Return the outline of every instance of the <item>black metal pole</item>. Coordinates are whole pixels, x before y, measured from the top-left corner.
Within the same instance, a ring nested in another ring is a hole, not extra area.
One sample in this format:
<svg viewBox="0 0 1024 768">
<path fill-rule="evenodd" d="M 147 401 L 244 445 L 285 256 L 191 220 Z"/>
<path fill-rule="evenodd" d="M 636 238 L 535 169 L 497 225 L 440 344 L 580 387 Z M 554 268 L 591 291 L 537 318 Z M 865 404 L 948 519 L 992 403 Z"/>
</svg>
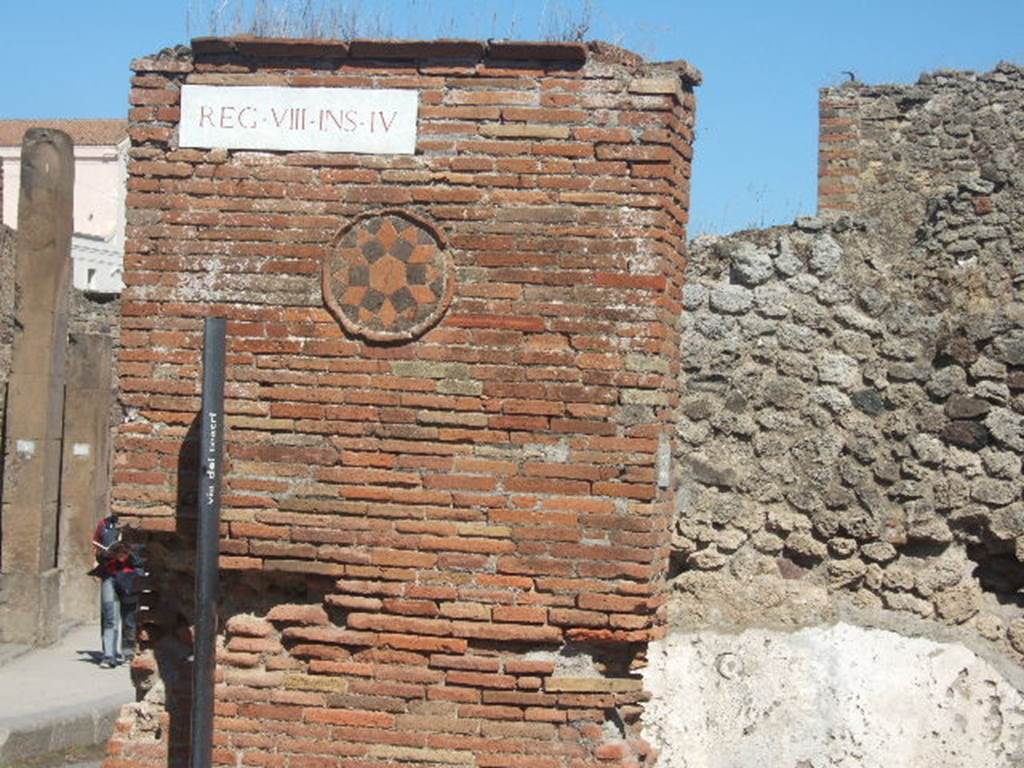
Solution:
<svg viewBox="0 0 1024 768">
<path fill-rule="evenodd" d="M 209 318 L 205 320 L 204 331 L 202 405 L 199 453 L 198 509 L 195 582 L 195 611 L 190 768 L 209 768 L 212 760 L 214 689 L 216 639 L 218 627 L 217 604 L 219 585 L 218 567 L 222 453 L 224 426 L 225 335 L 226 323 L 225 318 Z"/>
</svg>

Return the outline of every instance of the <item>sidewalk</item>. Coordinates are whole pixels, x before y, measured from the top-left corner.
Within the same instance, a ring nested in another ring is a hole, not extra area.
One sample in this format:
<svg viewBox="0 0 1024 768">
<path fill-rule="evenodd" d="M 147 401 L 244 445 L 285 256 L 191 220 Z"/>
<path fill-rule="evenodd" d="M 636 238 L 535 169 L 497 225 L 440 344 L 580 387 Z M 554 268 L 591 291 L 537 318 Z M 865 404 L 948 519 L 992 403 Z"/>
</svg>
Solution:
<svg viewBox="0 0 1024 768">
<path fill-rule="evenodd" d="M 94 657 L 98 657 L 99 625 L 86 625 L 71 630 L 58 643 L 46 648 L 0 652 L 0 658 L 7 661 L 0 666 L 0 767 L 21 759 L 79 746 L 101 743 L 107 740 L 121 706 L 134 700 L 134 692 L 127 665 L 111 670 L 99 668 Z"/>
</svg>

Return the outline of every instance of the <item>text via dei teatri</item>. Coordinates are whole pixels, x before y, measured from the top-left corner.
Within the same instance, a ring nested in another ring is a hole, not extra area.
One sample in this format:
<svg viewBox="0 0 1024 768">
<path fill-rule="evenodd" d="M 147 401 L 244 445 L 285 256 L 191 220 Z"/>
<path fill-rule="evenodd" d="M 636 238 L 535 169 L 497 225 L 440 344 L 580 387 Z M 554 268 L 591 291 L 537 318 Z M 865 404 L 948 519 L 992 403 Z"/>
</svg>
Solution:
<svg viewBox="0 0 1024 768">
<path fill-rule="evenodd" d="M 413 90 L 379 89 L 184 85 L 181 91 L 180 147 L 337 152 L 368 154 L 414 154 L 417 134 L 418 92 Z"/>
</svg>

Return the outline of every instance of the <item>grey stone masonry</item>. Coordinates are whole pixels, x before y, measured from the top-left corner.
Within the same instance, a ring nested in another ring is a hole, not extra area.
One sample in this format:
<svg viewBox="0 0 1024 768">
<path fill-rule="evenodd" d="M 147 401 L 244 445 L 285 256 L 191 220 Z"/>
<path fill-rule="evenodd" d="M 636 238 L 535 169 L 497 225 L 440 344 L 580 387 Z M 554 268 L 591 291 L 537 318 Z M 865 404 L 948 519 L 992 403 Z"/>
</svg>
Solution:
<svg viewBox="0 0 1024 768">
<path fill-rule="evenodd" d="M 1019 223 L 1024 213 L 1024 66 L 1002 62 L 990 73 L 943 71 L 925 74 L 913 85 L 869 85 L 850 83 L 820 92 L 821 129 L 819 207 L 822 212 L 855 212 L 872 222 L 872 236 L 890 245 L 876 254 L 879 268 L 888 269 L 909 288 L 940 301 L 950 295 L 953 286 L 941 279 L 945 265 L 958 266 L 957 282 L 974 281 L 989 298 L 1004 294 L 1014 282 L 1024 279 L 1024 228 Z M 911 272 L 900 269 L 898 263 L 913 248 L 922 264 Z"/>
<path fill-rule="evenodd" d="M 907 277 L 879 268 L 876 258 L 882 250 L 865 224 L 846 218 L 719 238 L 702 238 L 692 243 L 684 323 L 678 482 L 682 490 L 674 540 L 682 614 L 699 615 L 698 603 L 724 586 L 766 578 L 821 585 L 864 610 L 908 613 L 947 624 L 966 625 L 1015 655 L 1011 629 L 1024 623 L 1015 595 L 1024 582 L 1024 511 L 1021 454 L 1024 447 L 1024 301 L 1009 292 L 993 303 L 975 302 L 978 283 L 946 278 L 955 293 L 946 309 L 906 288 L 921 265 L 909 251 L 899 265 Z M 774 267 L 769 278 L 761 279 L 763 263 Z"/>
<path fill-rule="evenodd" d="M 940 72 L 924 75 L 916 84 L 875 86 L 854 82 L 821 91 L 819 217 L 806 217 L 787 227 L 696 240 L 691 247 L 686 286 L 678 462 L 679 504 L 674 541 L 677 620 L 691 626 L 835 621 L 845 606 L 879 620 L 917 620 L 957 633 L 1019 664 L 1024 658 L 1024 476 L 1024 67 L 1001 63 L 992 73 Z"/>
</svg>

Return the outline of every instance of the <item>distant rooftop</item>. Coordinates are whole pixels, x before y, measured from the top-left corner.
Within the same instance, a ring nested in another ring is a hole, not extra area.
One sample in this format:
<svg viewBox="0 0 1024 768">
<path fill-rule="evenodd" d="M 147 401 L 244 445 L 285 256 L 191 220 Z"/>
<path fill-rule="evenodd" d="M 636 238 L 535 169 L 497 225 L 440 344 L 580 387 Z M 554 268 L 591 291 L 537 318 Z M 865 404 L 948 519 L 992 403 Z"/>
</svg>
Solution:
<svg viewBox="0 0 1024 768">
<path fill-rule="evenodd" d="M 75 145 L 115 145 L 127 137 L 127 121 L 112 119 L 17 119 L 13 120 L 0 120 L 0 146 L 20 146 L 25 132 L 31 127 L 42 127 L 65 131 L 70 137 Z"/>
</svg>

